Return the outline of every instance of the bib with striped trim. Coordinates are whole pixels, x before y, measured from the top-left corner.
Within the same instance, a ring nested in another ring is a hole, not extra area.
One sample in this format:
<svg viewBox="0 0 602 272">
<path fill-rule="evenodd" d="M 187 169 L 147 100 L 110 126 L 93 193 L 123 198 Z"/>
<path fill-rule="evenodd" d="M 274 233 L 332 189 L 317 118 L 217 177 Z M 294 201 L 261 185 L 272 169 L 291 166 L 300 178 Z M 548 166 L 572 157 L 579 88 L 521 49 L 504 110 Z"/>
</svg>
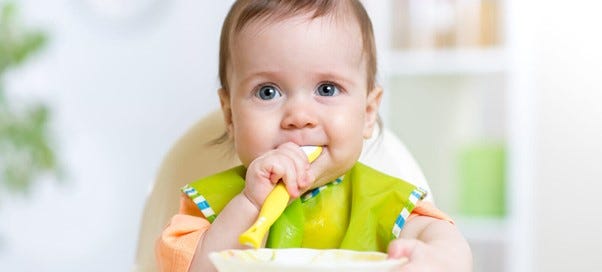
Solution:
<svg viewBox="0 0 602 272">
<path fill-rule="evenodd" d="M 426 196 L 426 192 L 409 183 L 378 171 L 358 162 L 348 173 L 331 183 L 309 191 L 303 196 L 291 203 L 270 230 L 266 247 L 277 248 L 303 247 L 308 248 L 338 248 L 367 251 L 377 251 L 386 252 L 388 244 L 391 240 L 397 238 L 415 204 Z M 194 182 L 183 187 L 182 191 L 188 195 L 197 205 L 205 217 L 212 222 L 228 202 L 244 188 L 245 167 L 239 166 Z"/>
</svg>

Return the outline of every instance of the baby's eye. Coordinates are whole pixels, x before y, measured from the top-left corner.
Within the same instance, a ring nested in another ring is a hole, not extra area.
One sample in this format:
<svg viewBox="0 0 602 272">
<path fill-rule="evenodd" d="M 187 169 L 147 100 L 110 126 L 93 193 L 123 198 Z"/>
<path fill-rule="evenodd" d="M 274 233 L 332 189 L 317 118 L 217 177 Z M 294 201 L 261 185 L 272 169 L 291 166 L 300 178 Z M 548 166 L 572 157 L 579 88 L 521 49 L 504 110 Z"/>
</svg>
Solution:
<svg viewBox="0 0 602 272">
<path fill-rule="evenodd" d="M 257 90 L 256 96 L 262 100 L 270 100 L 281 96 L 281 94 L 279 90 L 275 87 L 271 85 L 266 85 L 264 86 L 263 86 Z"/>
<path fill-rule="evenodd" d="M 325 83 L 319 85 L 316 91 L 317 94 L 321 96 L 333 96 L 338 95 L 340 91 L 338 87 L 331 83 Z"/>
</svg>

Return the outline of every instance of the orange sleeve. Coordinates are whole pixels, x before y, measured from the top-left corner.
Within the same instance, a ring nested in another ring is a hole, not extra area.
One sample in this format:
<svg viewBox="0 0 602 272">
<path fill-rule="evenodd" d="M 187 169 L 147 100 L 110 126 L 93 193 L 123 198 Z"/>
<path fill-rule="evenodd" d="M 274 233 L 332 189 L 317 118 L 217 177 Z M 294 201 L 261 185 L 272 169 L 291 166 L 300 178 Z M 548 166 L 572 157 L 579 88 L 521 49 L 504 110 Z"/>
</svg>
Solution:
<svg viewBox="0 0 602 272">
<path fill-rule="evenodd" d="M 188 271 L 197 246 L 203 234 L 207 231 L 210 226 L 210 222 L 204 218 L 194 203 L 187 196 L 183 195 L 180 199 L 180 209 L 179 214 L 173 216 L 170 222 L 161 234 L 160 238 L 157 241 L 155 249 L 157 263 L 160 271 Z"/>
<path fill-rule="evenodd" d="M 409 220 L 417 216 L 426 216 L 435 218 L 450 222 L 450 223 L 454 224 L 454 221 L 446 214 L 437 208 L 435 206 L 432 202 L 426 201 L 419 201 L 416 205 L 414 209 L 408 218 L 408 220 Z"/>
</svg>

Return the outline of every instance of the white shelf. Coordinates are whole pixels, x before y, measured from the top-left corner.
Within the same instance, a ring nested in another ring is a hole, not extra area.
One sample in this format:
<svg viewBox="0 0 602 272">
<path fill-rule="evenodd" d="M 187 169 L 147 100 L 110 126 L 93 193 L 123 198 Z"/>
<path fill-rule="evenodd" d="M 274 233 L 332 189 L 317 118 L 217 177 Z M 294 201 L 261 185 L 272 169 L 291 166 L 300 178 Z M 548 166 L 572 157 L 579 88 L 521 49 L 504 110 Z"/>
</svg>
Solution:
<svg viewBox="0 0 602 272">
<path fill-rule="evenodd" d="M 397 0 L 368 1 L 364 3 L 373 21 L 379 57 L 379 75 L 388 96 L 383 104 L 384 118 L 393 127 L 398 124 L 399 133 L 417 158 L 428 175 L 431 188 L 439 190 L 438 201 L 442 210 L 449 212 L 459 229 L 473 249 L 474 271 L 504 272 L 509 271 L 531 271 L 530 251 L 532 247 L 528 234 L 528 209 L 512 209 L 503 217 L 481 217 L 458 214 L 458 195 L 455 191 L 457 166 L 453 162 L 456 145 L 472 139 L 474 135 L 502 135 L 510 152 L 521 148 L 524 141 L 523 123 L 509 122 L 524 111 L 519 106 L 524 105 L 524 91 L 514 86 L 527 84 L 522 77 L 517 77 L 516 48 L 516 30 L 518 25 L 510 20 L 515 17 L 509 11 L 521 10 L 516 3 L 507 7 L 509 0 L 495 0 L 498 13 L 495 18 L 500 37 L 493 47 L 462 47 L 446 49 L 431 48 L 419 49 L 393 48 L 393 31 L 408 30 L 408 26 L 394 26 L 395 16 L 401 16 L 394 9 Z M 506 180 L 510 189 L 519 186 L 528 181 L 516 176 L 516 171 L 525 168 L 524 158 L 508 157 L 508 176 Z M 508 207 L 518 207 L 525 193 L 513 194 L 506 198 Z M 471 5 L 479 2 L 460 2 L 456 5 Z M 419 0 L 410 4 L 421 5 Z M 522 151 L 509 153 L 522 155 Z M 439 148 L 431 149 L 432 144 Z"/>
<path fill-rule="evenodd" d="M 454 49 L 403 51 L 395 50 L 389 51 L 384 66 L 385 73 L 389 76 L 418 76 L 441 75 L 482 75 L 494 73 L 501 73 L 506 71 L 508 66 L 506 60 L 505 52 L 503 48 L 490 48 L 486 49 Z"/>
</svg>

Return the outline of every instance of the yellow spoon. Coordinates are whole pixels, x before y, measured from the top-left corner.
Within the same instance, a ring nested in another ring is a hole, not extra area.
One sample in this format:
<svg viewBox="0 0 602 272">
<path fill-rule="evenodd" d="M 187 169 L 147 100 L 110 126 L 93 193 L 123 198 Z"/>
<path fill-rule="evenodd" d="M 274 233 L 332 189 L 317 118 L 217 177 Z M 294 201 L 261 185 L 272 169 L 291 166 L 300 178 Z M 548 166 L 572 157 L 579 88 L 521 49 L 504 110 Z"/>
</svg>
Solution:
<svg viewBox="0 0 602 272">
<path fill-rule="evenodd" d="M 255 223 L 246 231 L 239 236 L 239 243 L 250 246 L 255 248 L 259 248 L 264 237 L 267 231 L 283 212 L 287 206 L 290 197 L 283 182 L 279 182 L 270 193 L 265 200 Z M 310 163 L 314 161 L 322 153 L 322 146 L 302 146 L 301 148 L 307 156 Z"/>
</svg>

